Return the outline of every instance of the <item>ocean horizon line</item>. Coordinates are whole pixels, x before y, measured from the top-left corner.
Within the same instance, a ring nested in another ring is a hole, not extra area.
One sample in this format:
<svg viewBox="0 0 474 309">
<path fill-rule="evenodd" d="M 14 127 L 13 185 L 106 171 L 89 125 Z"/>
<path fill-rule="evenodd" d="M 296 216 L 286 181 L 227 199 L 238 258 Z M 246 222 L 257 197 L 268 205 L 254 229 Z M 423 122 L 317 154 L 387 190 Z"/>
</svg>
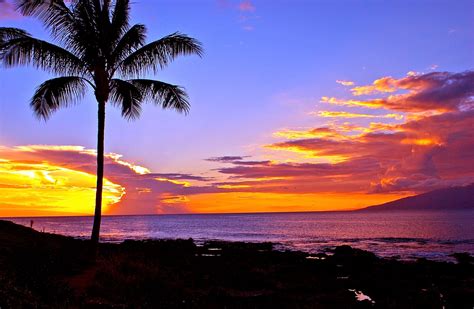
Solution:
<svg viewBox="0 0 474 309">
<path fill-rule="evenodd" d="M 238 212 L 218 213 L 220 212 L 212 213 L 187 213 L 145 214 L 117 214 L 103 215 L 103 217 L 141 217 L 164 216 L 212 216 L 235 215 L 268 215 L 293 214 L 334 213 L 355 213 L 360 211 L 361 213 L 367 214 L 367 212 L 362 212 L 366 207 L 349 210 L 323 210 L 319 211 L 315 210 L 311 211 L 287 211 L 255 212 Z M 44 216 L 0 216 L 0 220 L 10 219 L 33 218 L 93 218 L 93 215 L 46 215 Z M 428 209 L 424 210 L 416 209 L 411 210 L 403 210 L 383 211 L 387 214 L 398 213 L 405 213 L 409 212 L 414 213 L 437 212 L 446 212 L 467 211 L 464 209 Z M 380 214 L 380 211 L 376 212 Z"/>
<path fill-rule="evenodd" d="M 365 208 L 346 210 L 325 210 L 317 211 L 319 210 L 307 211 L 278 211 L 264 212 L 266 211 L 258 212 L 232 212 L 198 213 L 175 213 L 157 214 L 159 213 L 151 214 L 112 214 L 108 215 L 103 213 L 102 217 L 128 217 L 151 216 L 182 216 L 195 215 L 199 216 L 212 215 L 245 215 L 268 214 L 293 214 L 316 213 L 337 213 L 356 212 Z M 0 220 L 8 219 L 27 218 L 70 218 L 74 217 L 83 218 L 92 218 L 95 216 L 92 214 L 90 215 L 56 215 L 34 216 L 0 216 Z"/>
</svg>

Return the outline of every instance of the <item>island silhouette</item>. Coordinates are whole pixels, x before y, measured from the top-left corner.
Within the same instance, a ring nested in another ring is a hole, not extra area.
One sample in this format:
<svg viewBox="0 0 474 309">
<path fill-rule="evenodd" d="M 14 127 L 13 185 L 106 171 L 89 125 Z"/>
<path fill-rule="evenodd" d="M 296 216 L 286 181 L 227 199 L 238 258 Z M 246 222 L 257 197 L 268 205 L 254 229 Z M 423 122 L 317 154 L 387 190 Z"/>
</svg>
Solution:
<svg viewBox="0 0 474 309">
<path fill-rule="evenodd" d="M 416 210 L 420 211 L 433 210 L 444 210 L 448 211 L 453 210 L 474 210 L 474 184 L 469 185 L 456 187 L 444 188 L 409 197 L 404 198 L 389 202 L 380 205 L 376 205 L 361 209 L 356 211 L 369 211 L 373 212 L 378 211 L 412 211 Z"/>
</svg>

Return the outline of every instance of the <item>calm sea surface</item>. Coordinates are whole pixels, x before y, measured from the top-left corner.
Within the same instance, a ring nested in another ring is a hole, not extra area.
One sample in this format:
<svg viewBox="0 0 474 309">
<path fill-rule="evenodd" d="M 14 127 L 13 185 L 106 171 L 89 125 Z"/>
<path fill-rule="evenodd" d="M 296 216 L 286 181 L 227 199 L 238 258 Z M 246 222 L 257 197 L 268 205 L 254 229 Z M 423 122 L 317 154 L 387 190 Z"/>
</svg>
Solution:
<svg viewBox="0 0 474 309">
<path fill-rule="evenodd" d="M 268 241 L 276 243 L 278 248 L 301 250 L 314 253 L 342 244 L 368 250 L 385 257 L 398 256 L 403 259 L 422 257 L 435 260 L 450 260 L 449 255 L 455 252 L 468 252 L 474 256 L 474 211 L 462 211 L 446 212 L 434 211 L 428 212 L 371 213 L 344 212 L 334 213 L 278 213 L 256 214 L 194 215 L 119 216 L 104 217 L 102 227 L 102 241 L 119 242 L 128 239 L 159 239 L 192 238 L 199 243 L 211 239 L 234 241 L 263 242 Z M 92 217 L 61 217 L 57 218 L 15 218 L 8 220 L 28 226 L 33 219 L 35 230 L 57 233 L 82 238 L 89 237 L 92 224 Z"/>
</svg>

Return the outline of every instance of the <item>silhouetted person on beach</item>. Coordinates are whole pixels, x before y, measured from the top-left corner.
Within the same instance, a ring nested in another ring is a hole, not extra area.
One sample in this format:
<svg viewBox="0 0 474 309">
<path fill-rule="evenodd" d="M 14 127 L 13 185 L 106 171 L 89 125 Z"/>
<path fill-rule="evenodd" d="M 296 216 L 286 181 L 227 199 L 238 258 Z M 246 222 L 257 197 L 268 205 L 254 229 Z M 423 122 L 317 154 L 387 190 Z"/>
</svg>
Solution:
<svg viewBox="0 0 474 309">
<path fill-rule="evenodd" d="M 30 220 L 30 228 L 32 228 L 33 230 L 34 220 Z"/>
</svg>

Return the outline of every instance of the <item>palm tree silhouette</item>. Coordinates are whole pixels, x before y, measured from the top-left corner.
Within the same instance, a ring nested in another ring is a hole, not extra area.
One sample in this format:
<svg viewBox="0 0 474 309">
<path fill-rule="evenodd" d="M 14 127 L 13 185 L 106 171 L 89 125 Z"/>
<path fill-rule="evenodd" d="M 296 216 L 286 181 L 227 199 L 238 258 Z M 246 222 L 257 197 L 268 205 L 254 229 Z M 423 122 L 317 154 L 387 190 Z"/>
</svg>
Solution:
<svg viewBox="0 0 474 309">
<path fill-rule="evenodd" d="M 71 0 L 66 2 L 62 0 L 17 0 L 17 8 L 24 16 L 33 16 L 39 18 L 50 32 L 57 45 L 33 37 L 25 31 L 17 28 L 0 28 L 0 60 L 6 68 L 22 65 L 31 65 L 59 76 L 43 83 L 36 89 L 30 104 L 36 116 L 46 121 L 56 110 L 78 102 L 84 96 L 88 86 L 92 87 L 98 104 L 97 171 L 97 182 L 94 219 L 91 239 L 94 244 L 99 243 L 104 165 L 104 145 L 105 113 L 107 101 L 121 109 L 122 116 L 129 120 L 139 117 L 143 101 L 150 101 L 164 108 L 171 108 L 181 112 L 188 113 L 190 107 L 185 90 L 178 86 L 156 80 L 138 78 L 143 74 L 154 73 L 165 67 L 178 56 L 195 54 L 200 56 L 204 53 L 199 41 L 177 32 L 145 45 L 146 27 L 141 24 L 129 25 L 130 0 Z"/>
</svg>

